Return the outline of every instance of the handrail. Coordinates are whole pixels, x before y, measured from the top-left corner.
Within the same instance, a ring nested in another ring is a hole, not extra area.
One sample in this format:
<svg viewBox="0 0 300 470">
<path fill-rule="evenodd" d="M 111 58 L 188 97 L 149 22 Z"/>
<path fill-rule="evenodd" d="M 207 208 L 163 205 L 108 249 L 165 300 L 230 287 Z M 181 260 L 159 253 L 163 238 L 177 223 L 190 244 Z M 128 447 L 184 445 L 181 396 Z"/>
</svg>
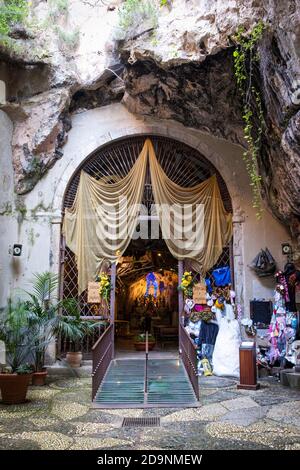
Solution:
<svg viewBox="0 0 300 470">
<path fill-rule="evenodd" d="M 93 365 L 92 378 L 92 401 L 95 397 L 104 377 L 113 357 L 114 324 L 112 322 L 92 347 L 92 361 Z"/>
<path fill-rule="evenodd" d="M 105 337 L 108 333 L 110 329 L 113 325 L 111 323 L 104 331 L 101 336 L 100 336 L 96 342 L 92 347 L 92 351 L 95 350 L 99 343 L 100 342 L 102 341 L 103 337 Z"/>
<path fill-rule="evenodd" d="M 190 343 L 192 348 L 196 350 L 197 350 L 197 345 L 195 344 L 190 336 L 186 330 L 183 326 L 182 324 L 180 325 L 183 332 L 183 333 Z"/>
<path fill-rule="evenodd" d="M 148 340 L 148 331 L 146 331 L 146 340 L 145 357 L 145 368 L 144 389 L 144 393 L 147 394 L 148 390 Z"/>
<path fill-rule="evenodd" d="M 198 372 L 198 364 L 197 347 L 194 343 L 190 337 L 181 322 L 179 326 L 180 332 L 180 346 L 182 358 L 183 363 L 190 380 L 192 386 L 194 390 L 197 399 L 198 401 L 200 397 L 199 393 Z"/>
</svg>

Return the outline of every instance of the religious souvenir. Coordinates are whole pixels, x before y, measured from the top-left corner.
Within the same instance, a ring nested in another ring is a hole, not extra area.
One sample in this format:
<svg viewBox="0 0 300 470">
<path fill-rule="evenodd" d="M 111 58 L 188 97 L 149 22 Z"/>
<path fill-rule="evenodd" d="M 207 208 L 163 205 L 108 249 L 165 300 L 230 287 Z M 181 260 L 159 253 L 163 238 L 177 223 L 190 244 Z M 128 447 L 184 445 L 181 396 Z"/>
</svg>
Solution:
<svg viewBox="0 0 300 470">
<path fill-rule="evenodd" d="M 196 305 L 197 304 L 206 304 L 206 285 L 202 283 L 198 283 L 193 286 L 193 299 Z"/>
</svg>

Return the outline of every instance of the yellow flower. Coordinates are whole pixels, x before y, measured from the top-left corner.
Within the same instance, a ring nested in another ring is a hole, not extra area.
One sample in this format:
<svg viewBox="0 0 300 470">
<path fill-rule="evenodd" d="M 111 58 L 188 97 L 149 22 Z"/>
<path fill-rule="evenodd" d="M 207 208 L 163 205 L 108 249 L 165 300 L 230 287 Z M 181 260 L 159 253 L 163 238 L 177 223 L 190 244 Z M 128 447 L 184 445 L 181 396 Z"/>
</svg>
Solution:
<svg viewBox="0 0 300 470">
<path fill-rule="evenodd" d="M 187 278 L 187 281 L 191 282 L 193 278 L 192 277 L 190 274 Z"/>
<path fill-rule="evenodd" d="M 182 284 L 183 287 L 186 287 L 190 284 L 189 283 L 187 280 L 183 280 L 181 284 Z"/>
<path fill-rule="evenodd" d="M 184 271 L 184 276 L 187 276 L 191 274 L 191 273 L 186 271 L 185 273 Z"/>
</svg>

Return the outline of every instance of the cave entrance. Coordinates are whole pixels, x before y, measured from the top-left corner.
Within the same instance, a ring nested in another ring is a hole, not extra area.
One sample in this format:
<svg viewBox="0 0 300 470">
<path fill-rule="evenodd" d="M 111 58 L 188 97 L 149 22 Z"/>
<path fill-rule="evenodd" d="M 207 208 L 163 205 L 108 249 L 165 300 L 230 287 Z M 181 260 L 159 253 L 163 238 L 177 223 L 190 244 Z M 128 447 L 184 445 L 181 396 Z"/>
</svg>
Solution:
<svg viewBox="0 0 300 470">
<path fill-rule="evenodd" d="M 142 357 L 144 352 L 145 332 L 149 332 L 149 346 L 152 358 L 160 357 L 163 353 L 164 357 L 177 358 L 178 350 L 178 324 L 179 318 L 178 311 L 178 262 L 171 254 L 160 233 L 160 237 L 154 240 L 146 240 L 140 239 L 132 240 L 117 266 L 116 277 L 115 324 L 115 352 L 116 358 L 127 357 Z"/>
<path fill-rule="evenodd" d="M 225 208 L 228 212 L 232 212 L 231 199 L 226 185 L 221 175 L 211 163 L 197 150 L 183 143 L 170 138 L 154 135 L 147 135 L 143 134 L 119 139 L 108 143 L 95 151 L 84 160 L 71 179 L 65 192 L 63 203 L 63 211 L 73 205 L 79 182 L 81 169 L 96 179 L 105 178 L 108 182 L 113 175 L 123 178 L 132 168 L 140 153 L 147 137 L 151 139 L 158 160 L 164 171 L 174 182 L 183 187 L 192 187 L 202 182 L 214 174 L 216 175 Z M 81 315 L 91 319 L 99 319 L 99 312 L 96 305 L 88 303 L 86 290 L 78 296 L 78 274 L 74 254 L 66 246 L 62 235 L 60 251 L 60 298 L 77 298 Z M 160 237 L 157 245 L 147 246 L 141 244 L 138 248 L 133 240 L 124 256 L 131 258 L 130 262 L 141 263 L 142 256 L 150 256 L 153 270 L 159 274 L 161 268 L 168 276 L 172 276 L 166 272 L 177 272 L 177 267 L 171 259 L 164 242 Z M 149 170 L 146 177 L 142 203 L 148 212 L 149 218 L 154 200 Z M 233 268 L 231 242 L 223 251 L 214 268 L 229 265 Z M 121 306 L 121 295 L 122 283 L 121 266 L 117 275 L 119 293 L 116 297 L 117 305 L 117 315 L 119 315 L 120 331 L 124 313 Z M 91 358 L 91 348 L 102 331 L 98 331 L 95 335 L 84 340 L 82 346 L 82 350 L 85 358 Z M 138 278 L 138 272 L 135 266 L 132 270 L 132 284 L 143 280 Z M 59 343 L 60 354 L 64 354 L 69 346 L 63 342 Z M 168 321 L 172 327 L 172 312 L 169 312 Z M 157 262 L 159 252 L 164 264 Z M 149 271 L 144 270 L 142 274 L 145 277 Z"/>
</svg>

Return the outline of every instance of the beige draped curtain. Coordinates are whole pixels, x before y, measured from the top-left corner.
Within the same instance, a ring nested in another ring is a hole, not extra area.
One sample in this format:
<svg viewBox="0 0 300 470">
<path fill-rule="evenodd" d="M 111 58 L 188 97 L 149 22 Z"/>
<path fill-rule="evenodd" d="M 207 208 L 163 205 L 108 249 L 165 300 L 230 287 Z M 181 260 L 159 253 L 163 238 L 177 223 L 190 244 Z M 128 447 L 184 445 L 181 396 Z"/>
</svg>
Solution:
<svg viewBox="0 0 300 470">
<path fill-rule="evenodd" d="M 78 271 L 78 287 L 79 293 L 86 289 L 89 281 L 94 280 L 101 270 L 105 268 L 108 262 L 115 262 L 124 252 L 129 244 L 136 226 L 137 218 L 139 214 L 139 205 L 143 197 L 149 143 L 146 142 L 137 160 L 129 173 L 122 179 L 113 183 L 109 183 L 98 180 L 81 171 L 79 184 L 73 206 L 65 212 L 63 231 L 66 240 L 66 244 L 75 254 Z"/>
<path fill-rule="evenodd" d="M 112 183 L 97 180 L 82 171 L 78 188 L 73 206 L 65 212 L 63 231 L 67 246 L 75 253 L 78 272 L 78 283 L 79 293 L 86 289 L 89 281 L 94 280 L 103 267 L 121 257 L 129 244 L 136 227 L 143 195 L 148 156 L 149 156 L 151 181 L 156 205 L 163 236 L 170 251 L 176 259 L 190 259 L 195 270 L 204 273 L 214 265 L 222 252 L 223 247 L 228 244 L 232 235 L 232 217 L 224 208 L 217 181 L 216 175 L 191 188 L 183 188 L 171 181 L 164 172 L 157 160 L 151 141 L 147 139 L 137 160 L 129 173 L 123 178 Z"/>
<path fill-rule="evenodd" d="M 170 180 L 163 170 L 156 158 L 152 143 L 149 151 L 150 169 L 151 179 L 155 202 L 158 206 L 159 218 L 163 237 L 172 255 L 179 260 L 188 259 L 192 261 L 191 265 L 193 269 L 204 274 L 216 263 L 224 247 L 230 241 L 232 234 L 232 215 L 225 210 L 215 174 L 198 185 L 188 188 L 182 187 Z"/>
</svg>

